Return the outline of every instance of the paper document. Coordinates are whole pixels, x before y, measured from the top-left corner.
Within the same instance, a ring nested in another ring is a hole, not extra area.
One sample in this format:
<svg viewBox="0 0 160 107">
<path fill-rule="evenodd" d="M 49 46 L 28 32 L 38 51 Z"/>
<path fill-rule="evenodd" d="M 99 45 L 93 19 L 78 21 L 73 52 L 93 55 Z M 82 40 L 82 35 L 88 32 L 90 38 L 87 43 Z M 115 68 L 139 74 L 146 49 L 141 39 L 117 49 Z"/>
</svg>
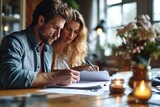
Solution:
<svg viewBox="0 0 160 107">
<path fill-rule="evenodd" d="M 40 90 L 37 91 L 40 92 L 47 93 L 51 93 L 66 94 L 74 94 L 89 95 L 95 96 L 100 95 L 102 95 L 106 93 L 110 93 L 109 90 L 109 86 L 110 82 L 109 81 L 105 82 L 94 82 L 89 81 L 91 82 L 86 82 L 76 83 L 69 86 L 58 88 L 56 87 L 52 88 L 48 88 Z M 96 87 L 98 87 L 101 86 L 101 88 L 100 89 Z M 71 88 L 66 88 L 66 87 L 70 87 Z M 104 84 L 105 83 L 105 86 Z"/>
<path fill-rule="evenodd" d="M 151 88 L 152 92 L 154 92 L 158 94 L 160 94 L 160 90 L 154 87 Z"/>
<path fill-rule="evenodd" d="M 110 80 L 110 77 L 108 71 L 104 70 L 105 71 L 84 71 L 86 70 L 80 72 L 80 80 L 83 81 L 106 81 Z"/>
<path fill-rule="evenodd" d="M 68 86 L 64 86 L 50 85 L 46 87 L 49 88 L 70 88 L 74 89 L 72 88 L 77 89 L 99 89 L 103 87 L 101 86 L 104 86 L 106 82 L 106 81 L 110 80 L 110 75 L 109 77 L 108 71 L 97 71 L 99 72 L 95 71 L 81 71 L 80 76 L 80 81 L 76 83 L 72 84 Z"/>
<path fill-rule="evenodd" d="M 77 94 L 86 95 L 90 95 L 94 96 L 101 95 L 107 92 L 108 92 L 110 91 L 102 90 L 87 90 L 73 89 L 59 88 L 46 88 L 48 89 L 38 90 L 38 92 L 42 92 L 45 93 L 43 92 L 47 93 L 51 93 L 66 94 Z"/>
<path fill-rule="evenodd" d="M 104 84 L 104 82 L 90 82 L 86 83 L 88 82 L 82 83 L 84 82 L 80 83 L 76 83 L 69 86 L 67 87 L 79 87 L 79 90 L 78 88 L 74 89 L 76 88 L 65 88 L 63 87 L 59 88 L 53 87 L 55 88 L 48 88 L 40 90 L 37 91 L 40 92 L 47 93 L 51 93 L 66 94 L 74 94 L 89 95 L 95 96 L 100 95 L 102 95 L 106 93 L 110 93 L 109 90 L 109 86 L 110 82 L 109 81 L 105 83 L 105 87 Z M 90 86 L 90 87 L 94 86 L 92 87 L 96 86 L 97 84 L 99 87 L 99 85 L 103 86 L 99 89 L 95 88 L 88 89 L 90 88 L 86 89 L 86 88 L 85 89 L 81 87 L 88 87 Z"/>
<path fill-rule="evenodd" d="M 85 81 L 79 81 L 81 82 L 74 83 L 68 86 L 64 86 L 50 85 L 46 87 L 49 88 L 64 88 L 77 89 L 99 89 L 103 87 L 106 83 L 107 82 L 99 82 Z"/>
</svg>

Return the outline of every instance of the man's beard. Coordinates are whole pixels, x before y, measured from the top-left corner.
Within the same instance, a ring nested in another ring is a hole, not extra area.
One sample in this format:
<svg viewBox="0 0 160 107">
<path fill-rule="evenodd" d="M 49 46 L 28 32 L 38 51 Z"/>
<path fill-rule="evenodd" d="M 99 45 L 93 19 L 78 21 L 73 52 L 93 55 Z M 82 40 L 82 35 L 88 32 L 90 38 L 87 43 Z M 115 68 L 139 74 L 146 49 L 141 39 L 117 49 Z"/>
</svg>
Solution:
<svg viewBox="0 0 160 107">
<path fill-rule="evenodd" d="M 39 37 L 43 43 L 50 45 L 53 44 L 49 42 L 49 38 L 46 37 L 50 37 L 51 36 L 43 35 L 41 31 L 43 31 L 39 29 L 38 32 Z M 54 40 L 53 38 L 53 40 L 52 43 Z M 56 39 L 56 38 L 55 37 L 55 39 Z"/>
</svg>

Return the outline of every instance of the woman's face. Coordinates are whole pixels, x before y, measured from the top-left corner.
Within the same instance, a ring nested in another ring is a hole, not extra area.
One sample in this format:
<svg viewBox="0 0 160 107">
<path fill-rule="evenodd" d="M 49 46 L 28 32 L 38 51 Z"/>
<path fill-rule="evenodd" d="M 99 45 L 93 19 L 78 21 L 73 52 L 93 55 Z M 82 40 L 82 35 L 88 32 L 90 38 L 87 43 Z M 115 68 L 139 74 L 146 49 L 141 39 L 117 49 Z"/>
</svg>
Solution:
<svg viewBox="0 0 160 107">
<path fill-rule="evenodd" d="M 61 35 L 61 39 L 64 43 L 69 44 L 78 36 L 80 27 L 80 23 L 76 21 L 72 20 L 72 21 L 66 24 L 63 29 Z"/>
</svg>

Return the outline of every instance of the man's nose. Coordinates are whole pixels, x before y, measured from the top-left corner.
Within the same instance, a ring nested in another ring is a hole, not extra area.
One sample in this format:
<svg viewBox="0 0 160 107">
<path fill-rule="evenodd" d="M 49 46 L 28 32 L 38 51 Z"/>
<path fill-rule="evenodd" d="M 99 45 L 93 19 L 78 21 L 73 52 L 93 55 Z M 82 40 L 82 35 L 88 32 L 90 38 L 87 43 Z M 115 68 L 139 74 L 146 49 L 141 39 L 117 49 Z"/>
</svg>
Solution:
<svg viewBox="0 0 160 107">
<path fill-rule="evenodd" d="M 56 33 L 57 38 L 61 37 L 60 36 L 60 31 L 62 30 L 58 29 L 57 28 Z"/>
</svg>

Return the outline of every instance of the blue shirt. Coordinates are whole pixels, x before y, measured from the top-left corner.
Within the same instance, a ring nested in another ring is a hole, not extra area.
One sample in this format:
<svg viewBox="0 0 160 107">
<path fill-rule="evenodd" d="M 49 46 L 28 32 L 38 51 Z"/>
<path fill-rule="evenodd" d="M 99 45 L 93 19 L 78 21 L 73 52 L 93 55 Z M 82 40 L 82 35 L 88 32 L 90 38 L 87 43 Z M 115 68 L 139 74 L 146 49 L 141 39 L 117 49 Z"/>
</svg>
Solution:
<svg viewBox="0 0 160 107">
<path fill-rule="evenodd" d="M 40 70 L 40 64 L 41 66 L 40 57 L 40 51 L 38 43 L 34 34 L 33 29 L 30 25 L 26 30 L 23 30 L 19 32 L 15 32 L 9 35 L 4 37 L 1 43 L 0 50 L 0 88 L 24 88 L 29 87 L 31 86 L 33 81 L 37 74 Z M 48 45 L 45 44 L 44 49 L 44 72 L 51 72 L 52 58 L 53 51 L 52 46 Z"/>
</svg>

